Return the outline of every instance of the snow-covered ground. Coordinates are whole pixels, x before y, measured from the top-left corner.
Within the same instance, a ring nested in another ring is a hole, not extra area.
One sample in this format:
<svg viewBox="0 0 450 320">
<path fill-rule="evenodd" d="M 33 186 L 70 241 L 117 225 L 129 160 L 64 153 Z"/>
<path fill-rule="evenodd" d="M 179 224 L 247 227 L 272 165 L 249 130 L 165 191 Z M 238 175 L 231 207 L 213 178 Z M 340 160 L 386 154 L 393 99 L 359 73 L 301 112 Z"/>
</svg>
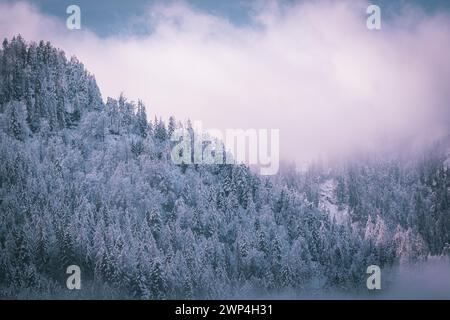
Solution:
<svg viewBox="0 0 450 320">
<path fill-rule="evenodd" d="M 329 213 L 331 219 L 335 219 L 337 223 L 343 223 L 349 218 L 348 211 L 345 207 L 340 211 L 337 204 L 337 200 L 335 194 L 336 187 L 336 183 L 334 179 L 329 179 L 321 184 L 320 191 L 319 207 L 323 210 Z"/>
</svg>

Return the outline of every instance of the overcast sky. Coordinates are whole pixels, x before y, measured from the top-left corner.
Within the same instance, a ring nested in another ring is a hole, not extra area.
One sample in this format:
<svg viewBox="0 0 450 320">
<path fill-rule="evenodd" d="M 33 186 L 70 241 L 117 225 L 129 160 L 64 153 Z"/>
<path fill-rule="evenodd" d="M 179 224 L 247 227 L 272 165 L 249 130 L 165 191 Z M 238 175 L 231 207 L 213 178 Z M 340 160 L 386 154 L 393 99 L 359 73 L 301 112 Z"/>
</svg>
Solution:
<svg viewBox="0 0 450 320">
<path fill-rule="evenodd" d="M 179 119 L 201 120 L 205 128 L 279 128 L 282 157 L 300 162 L 319 156 L 337 156 L 361 148 L 396 147 L 400 145 L 427 144 L 437 138 L 447 136 L 449 127 L 450 35 L 449 1 L 379 1 L 382 12 L 382 30 L 371 31 L 366 28 L 366 9 L 368 4 L 365 0 L 280 2 L 270 1 L 173 1 L 169 2 L 143 1 L 64 1 L 46 0 L 24 2 L 0 1 L 0 37 L 8 37 L 20 33 L 27 40 L 49 40 L 70 55 L 75 54 L 96 77 L 104 98 L 119 95 L 122 90 L 130 100 L 142 99 L 147 105 L 149 117 L 174 115 Z M 82 30 L 68 30 L 65 26 L 67 4 L 80 4 L 82 17 Z"/>
</svg>

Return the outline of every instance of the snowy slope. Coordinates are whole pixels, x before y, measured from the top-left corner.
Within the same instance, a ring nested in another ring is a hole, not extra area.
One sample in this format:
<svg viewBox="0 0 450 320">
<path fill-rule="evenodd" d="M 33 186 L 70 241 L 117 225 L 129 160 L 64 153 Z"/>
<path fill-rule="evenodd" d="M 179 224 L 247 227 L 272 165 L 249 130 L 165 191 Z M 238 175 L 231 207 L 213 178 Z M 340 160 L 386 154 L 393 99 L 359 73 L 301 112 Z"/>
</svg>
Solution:
<svg viewBox="0 0 450 320">
<path fill-rule="evenodd" d="M 336 185 L 336 181 L 332 179 L 329 179 L 322 183 L 320 187 L 320 192 L 319 207 L 325 211 L 329 214 L 331 219 L 335 219 L 337 223 L 342 223 L 347 220 L 349 216 L 348 211 L 345 207 L 343 210 L 339 210 L 337 203 L 337 200 L 335 194 Z"/>
</svg>

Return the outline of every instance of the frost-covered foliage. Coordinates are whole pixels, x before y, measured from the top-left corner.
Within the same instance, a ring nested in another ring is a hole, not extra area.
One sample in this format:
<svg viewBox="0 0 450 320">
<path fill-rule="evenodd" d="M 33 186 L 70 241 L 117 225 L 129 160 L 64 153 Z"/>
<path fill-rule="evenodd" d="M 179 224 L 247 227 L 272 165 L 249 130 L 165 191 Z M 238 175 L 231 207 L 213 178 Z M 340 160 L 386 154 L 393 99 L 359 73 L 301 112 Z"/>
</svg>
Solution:
<svg viewBox="0 0 450 320">
<path fill-rule="evenodd" d="M 82 290 L 77 293 L 80 297 L 162 298 L 227 298 L 285 291 L 305 292 L 335 289 L 354 291 L 365 287 L 366 267 L 371 264 L 386 266 L 423 260 L 430 253 L 439 255 L 450 240 L 449 175 L 444 166 L 445 159 L 434 156 L 415 163 L 384 161 L 353 163 L 331 171 L 314 167 L 305 173 L 287 170 L 275 178 L 264 178 L 254 174 L 244 165 L 175 165 L 170 161 L 171 135 L 174 129 L 183 125 L 170 118 L 168 126 L 161 120 L 147 121 L 144 104 L 127 101 L 124 96 L 103 103 L 95 80 L 74 57 L 69 62 L 62 53 L 47 43 L 28 44 L 19 37 L 3 42 L 0 60 L 0 297 L 70 297 L 65 285 L 67 265 L 77 264 L 82 270 Z M 348 215 L 337 223 L 322 205 L 321 185 L 331 179 L 335 186 L 328 199 Z"/>
</svg>

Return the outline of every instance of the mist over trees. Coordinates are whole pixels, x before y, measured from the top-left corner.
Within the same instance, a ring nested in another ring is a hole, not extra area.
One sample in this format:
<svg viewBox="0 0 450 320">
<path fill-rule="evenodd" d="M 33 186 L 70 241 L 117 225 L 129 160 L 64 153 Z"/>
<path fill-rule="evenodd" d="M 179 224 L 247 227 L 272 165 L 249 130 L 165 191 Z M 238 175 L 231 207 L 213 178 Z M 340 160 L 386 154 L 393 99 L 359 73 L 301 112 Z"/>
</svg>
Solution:
<svg viewBox="0 0 450 320">
<path fill-rule="evenodd" d="M 170 156 L 172 145 L 170 137 L 176 128 L 191 126 L 171 117 L 167 124 L 160 118 L 148 121 L 143 101 L 129 101 L 123 95 L 103 101 L 95 79 L 76 58 L 67 59 L 63 52 L 44 42 L 27 44 L 21 37 L 3 41 L 0 60 L 0 297 L 64 297 L 70 295 L 65 286 L 67 266 L 74 264 L 81 267 L 83 288 L 78 294 L 82 297 L 163 299 L 170 298 L 225 298 L 287 291 L 303 293 L 337 290 L 356 292 L 365 288 L 367 266 L 393 267 L 424 261 L 430 255 L 439 256 L 447 253 L 450 241 L 449 160 L 444 146 L 439 145 L 412 159 L 379 157 L 354 160 L 335 167 L 311 166 L 305 173 L 287 168 L 275 177 L 260 177 L 243 165 L 174 165 Z"/>
</svg>

